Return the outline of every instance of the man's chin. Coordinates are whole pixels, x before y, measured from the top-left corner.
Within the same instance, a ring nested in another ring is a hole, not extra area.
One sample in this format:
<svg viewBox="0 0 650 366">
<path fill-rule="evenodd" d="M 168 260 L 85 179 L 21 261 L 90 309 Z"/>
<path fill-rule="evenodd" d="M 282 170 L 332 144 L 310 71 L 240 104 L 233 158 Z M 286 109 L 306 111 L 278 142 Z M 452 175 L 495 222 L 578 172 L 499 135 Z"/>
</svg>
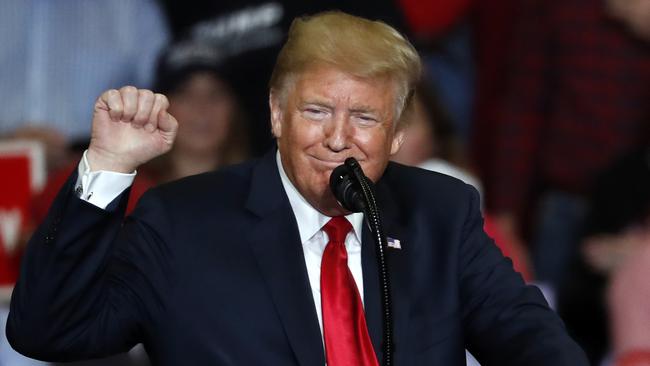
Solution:
<svg viewBox="0 0 650 366">
<path fill-rule="evenodd" d="M 352 213 L 343 208 L 340 204 L 336 203 L 336 205 L 332 205 L 331 207 L 327 207 L 321 210 L 322 209 L 317 209 L 318 211 L 327 216 L 331 217 L 340 216 L 344 216 L 349 214 Z"/>
<path fill-rule="evenodd" d="M 328 186 L 328 190 L 318 202 L 309 202 L 316 210 L 325 215 L 330 217 L 339 216 L 343 216 L 351 213 L 341 206 L 330 191 Z"/>
</svg>

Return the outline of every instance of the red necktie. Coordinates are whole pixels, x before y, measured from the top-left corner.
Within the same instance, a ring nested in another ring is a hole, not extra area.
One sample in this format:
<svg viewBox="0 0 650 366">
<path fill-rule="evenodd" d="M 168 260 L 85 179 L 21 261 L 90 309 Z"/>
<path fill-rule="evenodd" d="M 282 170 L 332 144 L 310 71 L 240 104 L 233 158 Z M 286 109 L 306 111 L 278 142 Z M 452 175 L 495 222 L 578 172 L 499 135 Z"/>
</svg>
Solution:
<svg viewBox="0 0 650 366">
<path fill-rule="evenodd" d="M 345 246 L 345 238 L 352 228 L 350 223 L 342 215 L 331 219 L 323 228 L 329 238 L 329 242 L 326 247 L 322 258 L 321 269 L 321 300 L 323 319 L 323 329 L 325 344 L 327 366 L 379 366 L 367 328 L 364 311 L 358 289 L 347 263 L 347 252 Z"/>
</svg>

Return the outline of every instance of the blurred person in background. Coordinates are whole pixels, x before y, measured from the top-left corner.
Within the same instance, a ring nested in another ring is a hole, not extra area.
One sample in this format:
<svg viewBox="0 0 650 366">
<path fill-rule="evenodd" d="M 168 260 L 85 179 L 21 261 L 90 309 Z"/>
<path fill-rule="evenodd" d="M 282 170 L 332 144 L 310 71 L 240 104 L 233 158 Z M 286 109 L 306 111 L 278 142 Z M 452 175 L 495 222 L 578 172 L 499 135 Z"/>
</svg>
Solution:
<svg viewBox="0 0 650 366">
<path fill-rule="evenodd" d="M 239 71 L 223 51 L 211 45 L 185 39 L 170 46 L 162 55 L 159 61 L 156 78 L 155 90 L 168 96 L 170 105 L 168 110 L 179 120 L 179 131 L 174 145 L 171 151 L 143 167 L 144 174 L 157 183 L 162 183 L 188 176 L 214 170 L 222 166 L 240 162 L 249 157 L 249 150 L 246 118 L 240 102 L 232 87 L 232 79 Z"/>
<path fill-rule="evenodd" d="M 509 56 L 510 62 L 504 100 L 492 125 L 480 131 L 486 136 L 475 136 L 491 141 L 490 151 L 475 151 L 475 163 L 479 166 L 486 165 L 490 170 L 481 170 L 481 179 L 485 186 L 487 207 L 504 233 L 525 252 L 530 249 L 536 279 L 557 288 L 564 282 L 569 260 L 576 249 L 581 225 L 586 210 L 584 198 L 592 186 L 596 175 L 621 155 L 647 142 L 650 92 L 650 47 L 619 17 L 613 14 L 607 2 L 596 0 L 573 0 L 558 2 L 531 0 L 519 4 Z"/>
<path fill-rule="evenodd" d="M 600 364 L 613 346 L 617 354 L 630 350 L 638 341 L 649 340 L 650 326 L 646 321 L 630 322 L 629 318 L 636 316 L 640 312 L 650 315 L 650 307 L 638 308 L 647 305 L 650 299 L 647 285 L 638 286 L 649 281 L 647 277 L 636 278 L 642 271 L 636 263 L 646 247 L 650 247 L 650 149 L 644 148 L 625 155 L 597 176 L 595 186 L 588 198 L 584 227 L 581 231 L 579 249 L 573 257 L 568 274 L 558 294 L 558 310 L 571 334 L 587 353 L 593 366 Z M 610 328 L 606 298 L 607 288 L 613 277 L 615 286 L 610 298 L 613 328 Z M 645 334 L 645 338 L 636 339 L 639 334 Z M 645 272 L 650 267 L 650 263 L 646 263 Z M 614 331 L 613 345 L 610 335 Z"/>
<path fill-rule="evenodd" d="M 650 287 L 648 279 L 650 275 L 650 200 L 647 195 L 650 190 L 650 181 L 648 177 L 650 169 L 650 147 L 638 152 L 637 163 L 639 167 L 644 167 L 645 187 L 643 198 L 646 204 L 645 210 L 640 209 L 637 222 L 624 231 L 610 247 L 605 243 L 601 243 L 594 254 L 597 263 L 616 263 L 628 257 L 622 265 L 616 267 L 612 274 L 608 294 L 611 347 L 617 366 L 650 366 Z M 622 21 L 628 29 L 646 43 L 650 41 L 650 0 L 608 0 L 610 14 Z M 641 184 L 638 177 L 634 177 L 632 181 Z M 616 259 L 613 261 L 602 261 L 607 257 Z M 617 251 L 614 246 L 624 248 Z"/>
<path fill-rule="evenodd" d="M 425 169 L 436 171 L 452 176 L 472 185 L 480 191 L 481 187 L 477 179 L 467 170 L 465 157 L 453 123 L 434 88 L 425 82 L 421 82 L 416 89 L 413 112 L 408 116 L 408 126 L 405 131 L 405 142 L 399 151 L 391 160 L 402 164 L 421 167 Z"/>
<path fill-rule="evenodd" d="M 27 0 L 4 0 L 0 12 L 0 67 L 3 71 L 0 84 L 0 100 L 4 101 L 0 112 L 0 134 L 8 134 L 14 130 L 28 125 L 52 129 L 63 135 L 68 142 L 89 137 L 90 128 L 87 123 L 93 111 L 72 101 L 82 100 L 91 106 L 95 95 L 108 88 L 126 84 L 150 86 L 156 57 L 168 39 L 167 25 L 156 2 L 152 0 L 118 0 L 114 1 L 88 0 L 73 0 L 58 2 Z M 109 49 L 104 44 L 112 44 Z"/>
</svg>

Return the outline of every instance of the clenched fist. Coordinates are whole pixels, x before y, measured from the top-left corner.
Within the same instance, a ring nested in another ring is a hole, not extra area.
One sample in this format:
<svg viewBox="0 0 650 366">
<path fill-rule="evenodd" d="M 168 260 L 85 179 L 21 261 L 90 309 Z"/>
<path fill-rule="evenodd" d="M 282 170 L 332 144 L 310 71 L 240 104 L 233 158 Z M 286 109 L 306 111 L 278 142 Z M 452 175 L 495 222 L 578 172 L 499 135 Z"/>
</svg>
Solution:
<svg viewBox="0 0 650 366">
<path fill-rule="evenodd" d="M 93 171 L 104 170 L 126 173 L 132 172 L 140 165 L 170 150 L 177 132 L 178 124 L 175 118 L 167 112 L 169 105 L 167 98 L 161 94 L 154 94 L 151 90 L 139 89 L 132 86 L 125 86 L 118 90 L 112 89 L 104 92 L 97 100 L 94 107 L 91 138 L 87 156 L 90 167 Z"/>
</svg>

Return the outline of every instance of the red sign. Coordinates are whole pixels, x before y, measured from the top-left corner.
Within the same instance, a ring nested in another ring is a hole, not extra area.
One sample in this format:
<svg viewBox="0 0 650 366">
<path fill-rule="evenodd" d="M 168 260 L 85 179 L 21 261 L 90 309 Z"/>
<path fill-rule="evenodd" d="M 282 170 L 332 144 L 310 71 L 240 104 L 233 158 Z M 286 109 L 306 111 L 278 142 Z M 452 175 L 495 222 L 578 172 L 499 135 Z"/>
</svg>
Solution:
<svg viewBox="0 0 650 366">
<path fill-rule="evenodd" d="M 21 233 L 26 229 L 27 219 L 29 215 L 30 200 L 33 194 L 43 188 L 46 176 L 43 146 L 33 141 L 0 141 L 0 287 L 11 287 L 17 278 L 21 239 Z"/>
</svg>

